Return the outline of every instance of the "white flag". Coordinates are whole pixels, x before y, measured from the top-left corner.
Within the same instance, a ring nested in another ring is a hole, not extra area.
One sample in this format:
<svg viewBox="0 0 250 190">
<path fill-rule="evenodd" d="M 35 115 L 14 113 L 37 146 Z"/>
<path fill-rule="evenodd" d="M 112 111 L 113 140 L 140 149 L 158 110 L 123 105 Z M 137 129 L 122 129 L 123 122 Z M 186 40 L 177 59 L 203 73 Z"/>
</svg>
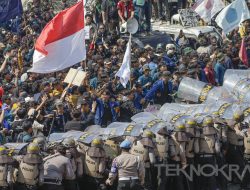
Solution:
<svg viewBox="0 0 250 190">
<path fill-rule="evenodd" d="M 221 11 L 216 18 L 216 20 L 215 20 L 219 27 L 222 28 L 224 33 L 226 34 L 230 32 L 239 26 L 240 23 L 250 18 L 250 14 L 247 6 L 245 0 L 235 0 L 234 2 L 230 4 Z"/>
<path fill-rule="evenodd" d="M 213 17 L 222 9 L 226 6 L 225 5 L 222 0 L 200 0 L 196 2 L 192 8 L 205 22 L 210 22 Z"/>
<path fill-rule="evenodd" d="M 130 78 L 130 74 L 131 70 L 130 72 L 131 55 L 131 34 L 129 40 L 130 41 L 128 41 L 126 50 L 123 60 L 122 64 L 120 68 L 116 74 L 115 76 L 118 76 L 120 79 L 120 81 L 124 88 L 126 88 L 126 86 Z"/>
</svg>

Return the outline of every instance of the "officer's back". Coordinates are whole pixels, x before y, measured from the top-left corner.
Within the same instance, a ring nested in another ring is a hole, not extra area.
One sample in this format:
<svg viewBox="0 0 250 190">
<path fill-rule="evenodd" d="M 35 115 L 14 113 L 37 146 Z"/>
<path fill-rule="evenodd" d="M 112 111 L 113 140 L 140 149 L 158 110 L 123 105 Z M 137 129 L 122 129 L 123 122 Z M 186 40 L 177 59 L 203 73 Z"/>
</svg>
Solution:
<svg viewBox="0 0 250 190">
<path fill-rule="evenodd" d="M 52 189 L 54 190 L 63 189 L 62 186 L 62 181 L 65 180 L 71 180 L 75 178 L 75 174 L 74 174 L 72 166 L 69 158 L 65 157 L 66 151 L 65 147 L 64 147 L 60 145 L 57 147 L 57 151 L 56 153 L 45 158 L 44 159 L 44 182 L 46 190 Z"/>
</svg>

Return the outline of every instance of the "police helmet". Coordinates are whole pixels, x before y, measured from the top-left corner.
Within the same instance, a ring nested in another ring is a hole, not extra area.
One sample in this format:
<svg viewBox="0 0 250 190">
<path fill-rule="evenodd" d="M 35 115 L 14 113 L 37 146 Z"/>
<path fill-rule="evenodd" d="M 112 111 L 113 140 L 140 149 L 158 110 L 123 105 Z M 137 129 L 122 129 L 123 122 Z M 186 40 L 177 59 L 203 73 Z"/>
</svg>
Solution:
<svg viewBox="0 0 250 190">
<path fill-rule="evenodd" d="M 0 146 L 0 155 L 7 155 L 7 148 L 4 146 Z"/>
<path fill-rule="evenodd" d="M 93 139 L 91 143 L 91 147 L 101 147 L 103 143 L 101 139 L 100 138 L 97 138 Z"/>
<path fill-rule="evenodd" d="M 234 121 L 238 122 L 242 122 L 244 119 L 244 113 L 241 111 L 236 111 L 235 113 L 234 111 L 233 117 Z"/>
<path fill-rule="evenodd" d="M 120 145 L 120 148 L 126 149 L 130 149 L 132 145 L 132 144 L 129 140 L 125 139 Z"/>
<path fill-rule="evenodd" d="M 203 120 L 203 124 L 202 122 L 203 126 L 212 126 L 214 123 L 213 118 L 210 116 L 206 116 Z"/>
<path fill-rule="evenodd" d="M 186 127 L 190 127 L 191 128 L 196 126 L 197 124 L 196 120 L 191 118 L 187 120 L 186 123 Z"/>
<path fill-rule="evenodd" d="M 185 124 L 181 122 L 177 122 L 175 125 L 175 131 L 178 132 L 182 132 L 186 130 Z"/>
<path fill-rule="evenodd" d="M 39 145 L 40 149 L 46 148 L 45 147 L 46 144 L 45 137 L 39 136 L 41 137 L 36 137 L 33 141 L 33 143 L 35 143 Z"/>
<path fill-rule="evenodd" d="M 153 138 L 154 136 L 153 132 L 147 129 L 143 131 L 142 137 Z"/>
<path fill-rule="evenodd" d="M 63 146 L 65 146 L 67 148 L 71 148 L 76 146 L 75 141 L 73 138 L 65 138 L 62 142 Z"/>
<path fill-rule="evenodd" d="M 220 117 L 220 115 L 218 111 L 216 111 L 212 113 L 212 116 L 215 117 Z"/>
<path fill-rule="evenodd" d="M 30 154 L 38 154 L 40 150 L 39 145 L 36 143 L 30 143 L 27 148 L 27 153 Z"/>
</svg>

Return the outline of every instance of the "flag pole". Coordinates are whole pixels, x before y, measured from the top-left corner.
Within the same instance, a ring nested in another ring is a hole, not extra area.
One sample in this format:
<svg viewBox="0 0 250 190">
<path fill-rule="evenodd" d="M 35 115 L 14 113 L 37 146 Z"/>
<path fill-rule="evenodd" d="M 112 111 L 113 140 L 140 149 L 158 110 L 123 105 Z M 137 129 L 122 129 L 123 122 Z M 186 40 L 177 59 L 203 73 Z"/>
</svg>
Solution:
<svg viewBox="0 0 250 190">
<path fill-rule="evenodd" d="M 130 61 L 129 65 L 130 73 L 130 90 L 132 90 L 133 86 L 132 88 L 132 84 L 131 75 L 132 75 L 131 70 L 131 53 L 130 56 Z M 132 35 L 130 32 L 129 41 L 130 46 L 132 46 L 131 41 Z"/>
</svg>

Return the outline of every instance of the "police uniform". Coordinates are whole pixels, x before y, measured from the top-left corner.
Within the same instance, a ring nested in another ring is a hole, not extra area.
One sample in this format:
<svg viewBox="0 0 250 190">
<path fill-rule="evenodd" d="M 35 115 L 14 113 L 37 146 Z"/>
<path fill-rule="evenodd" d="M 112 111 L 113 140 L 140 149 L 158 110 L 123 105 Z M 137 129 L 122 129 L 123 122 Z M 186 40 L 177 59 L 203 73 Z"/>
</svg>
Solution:
<svg viewBox="0 0 250 190">
<path fill-rule="evenodd" d="M 18 189 L 33 190 L 34 190 L 38 189 L 38 186 L 42 184 L 43 180 L 43 161 L 41 155 L 39 155 L 39 148 L 38 144 L 34 143 L 31 143 L 27 148 L 27 154 L 22 157 L 20 161 L 19 168 L 18 166 L 17 181 Z"/>
<path fill-rule="evenodd" d="M 73 170 L 75 174 L 75 179 L 73 180 L 66 180 L 64 184 L 66 190 L 67 189 L 78 189 L 78 182 L 80 182 L 76 179 L 80 179 L 83 175 L 83 159 L 81 158 L 81 154 L 77 151 L 75 141 L 73 138 L 67 138 L 63 140 L 62 144 L 67 148 L 66 153 L 66 157 L 68 157 L 70 159 Z"/>
<path fill-rule="evenodd" d="M 209 116 L 204 118 L 202 125 L 203 125 L 202 131 L 199 140 L 199 147 L 198 160 L 198 164 L 203 165 L 209 164 L 215 166 L 216 162 L 216 156 L 220 151 L 219 143 L 216 129 L 214 127 L 214 123 L 212 117 L 209 117 Z M 216 189 L 217 185 L 216 184 L 216 180 L 215 176 L 207 177 L 203 176 L 199 176 L 201 177 L 198 177 L 198 183 L 197 185 L 199 189 Z M 211 173 L 211 168 L 205 168 L 204 171 L 206 173 Z"/>
<path fill-rule="evenodd" d="M 185 151 L 186 158 L 188 167 L 186 169 L 187 172 L 190 173 L 190 165 L 194 166 L 195 162 L 195 149 L 199 148 L 198 147 L 199 139 L 198 141 L 199 133 L 200 132 L 196 132 L 200 129 L 198 129 L 196 121 L 193 119 L 191 118 L 187 120 L 185 126 L 186 126 L 186 130 L 188 141 L 186 142 Z M 185 180 L 187 184 L 189 190 L 193 190 L 194 188 L 194 179 L 192 180 L 185 179 L 187 180 Z"/>
<path fill-rule="evenodd" d="M 240 169 L 239 172 L 242 172 L 244 168 L 245 165 L 244 160 L 244 135 L 241 131 L 243 127 L 242 120 L 243 122 L 244 117 L 243 113 L 239 112 L 235 112 L 233 117 L 233 121 L 229 122 L 228 125 L 227 135 L 228 147 L 226 155 L 226 159 L 229 165 L 230 164 L 234 164 L 238 165 Z M 233 176 L 233 182 L 237 182 L 237 184 L 240 180 L 236 177 L 238 176 Z"/>
<path fill-rule="evenodd" d="M 8 157 L 6 147 L 2 146 L 0 146 L 0 190 L 6 190 L 11 189 L 11 187 L 13 184 L 13 170 L 12 163 L 13 165 L 13 160 L 9 155 Z"/>
<path fill-rule="evenodd" d="M 101 139 L 93 139 L 91 145 L 91 146 L 86 152 L 84 166 L 84 173 L 86 174 L 88 183 L 87 184 L 88 189 L 106 190 L 106 187 L 104 179 L 104 174 L 106 167 L 106 154 L 103 148 L 103 145 Z"/>
<path fill-rule="evenodd" d="M 216 155 L 216 160 L 219 168 L 223 167 L 227 164 L 225 158 L 225 153 L 227 149 L 228 145 L 227 144 L 227 137 L 226 135 L 228 127 L 224 119 L 219 118 L 219 114 L 215 113 L 213 114 L 217 117 L 214 118 L 215 123 L 214 126 L 217 130 L 218 132 L 218 139 L 220 143 L 220 153 Z M 219 172 L 217 179 L 216 177 L 218 188 L 222 190 L 227 190 L 227 183 L 228 183 L 226 178 L 225 177 L 225 176 L 220 173 Z"/>
<path fill-rule="evenodd" d="M 144 178 L 145 168 L 142 161 L 139 156 L 136 156 L 128 152 L 131 147 L 132 143 L 128 140 L 126 138 L 120 145 L 123 151 L 122 151 L 121 155 L 115 158 L 112 163 L 111 172 L 109 173 L 109 177 L 107 181 L 106 182 L 107 184 L 112 185 L 114 181 L 118 174 L 118 186 L 117 190 L 137 190 L 141 189 L 141 186 L 144 182 Z"/>
<path fill-rule="evenodd" d="M 163 128 L 156 133 L 155 143 L 156 141 L 156 146 L 158 154 L 158 164 L 167 164 L 168 160 L 168 151 L 169 147 L 168 136 L 166 129 L 167 128 Z M 166 168 L 162 167 L 161 170 L 161 172 L 158 171 L 158 190 L 164 190 L 168 187 L 166 187 L 167 180 L 166 171 L 165 173 Z"/>
<path fill-rule="evenodd" d="M 176 167 L 182 168 L 186 167 L 187 163 L 185 152 L 186 143 L 188 139 L 186 135 L 185 129 L 185 125 L 182 123 L 177 122 L 175 125 L 175 130 L 170 139 L 169 140 L 169 148 L 170 160 L 170 164 L 172 164 L 176 165 Z M 169 179 L 168 186 L 173 189 L 184 190 L 184 178 L 182 174 L 179 174 L 181 175 L 170 177 Z"/>
<path fill-rule="evenodd" d="M 144 162 L 145 168 L 145 180 L 144 187 L 150 189 L 154 188 L 153 187 L 153 185 L 156 179 L 153 177 L 157 176 L 153 174 L 155 173 L 153 165 L 156 163 L 155 152 L 155 147 L 156 147 L 152 139 L 153 138 L 153 134 L 152 132 L 148 130 L 144 130 L 141 140 L 134 142 L 134 143 L 131 149 L 131 154 L 138 156 L 139 156 L 140 160 Z"/>
<path fill-rule="evenodd" d="M 75 179 L 75 175 L 71 164 L 70 159 L 64 156 L 66 153 L 66 149 L 60 145 L 57 147 L 57 151 L 56 153 L 45 158 L 44 159 L 44 185 L 43 189 L 46 190 L 64 190 L 63 184 L 63 180 L 73 180 Z M 66 189 L 69 190 L 71 189 Z"/>
</svg>

